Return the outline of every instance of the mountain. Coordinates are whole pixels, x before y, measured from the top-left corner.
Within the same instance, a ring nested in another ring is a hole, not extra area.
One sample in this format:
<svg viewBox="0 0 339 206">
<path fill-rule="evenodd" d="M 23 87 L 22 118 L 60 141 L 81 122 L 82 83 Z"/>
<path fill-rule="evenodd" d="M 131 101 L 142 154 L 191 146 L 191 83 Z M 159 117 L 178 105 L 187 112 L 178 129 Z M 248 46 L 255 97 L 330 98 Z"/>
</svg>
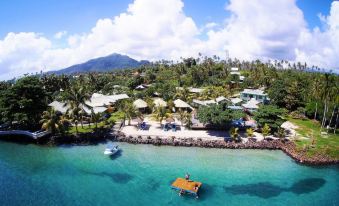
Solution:
<svg viewBox="0 0 339 206">
<path fill-rule="evenodd" d="M 103 72 L 110 71 L 115 69 L 119 69 L 134 68 L 149 64 L 150 62 L 146 60 L 144 60 L 138 61 L 126 55 L 123 55 L 114 53 L 108 56 L 93 59 L 88 61 L 84 63 L 78 64 L 59 70 L 50 72 L 50 73 L 59 74 L 70 74 L 74 73 L 95 72 Z"/>
</svg>

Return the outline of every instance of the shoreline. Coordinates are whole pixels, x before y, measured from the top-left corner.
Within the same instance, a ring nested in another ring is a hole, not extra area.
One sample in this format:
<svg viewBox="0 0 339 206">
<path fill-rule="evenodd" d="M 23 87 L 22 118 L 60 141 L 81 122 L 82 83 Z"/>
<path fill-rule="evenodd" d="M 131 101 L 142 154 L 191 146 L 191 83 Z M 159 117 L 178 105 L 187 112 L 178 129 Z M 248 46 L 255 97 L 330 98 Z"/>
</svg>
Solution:
<svg viewBox="0 0 339 206">
<path fill-rule="evenodd" d="M 334 159 L 324 155 L 315 155 L 311 157 L 307 156 L 305 151 L 298 151 L 293 141 L 285 140 L 265 140 L 257 142 L 249 140 L 245 143 L 237 143 L 232 141 L 216 140 L 206 140 L 206 138 L 187 138 L 171 136 L 172 137 L 148 136 L 128 136 L 121 132 L 112 133 L 104 132 L 100 132 L 98 133 L 86 133 L 77 135 L 53 136 L 35 141 L 16 136 L 14 136 L 0 139 L 2 140 L 25 144 L 28 143 L 33 143 L 39 145 L 57 146 L 64 145 L 94 145 L 107 142 L 109 140 L 119 142 L 124 142 L 132 144 L 151 144 L 155 146 L 170 146 L 193 147 L 207 148 L 230 149 L 248 149 L 271 150 L 280 150 L 290 157 L 296 162 L 300 164 L 317 166 L 326 165 L 334 165 L 339 164 L 339 160 Z"/>
<path fill-rule="evenodd" d="M 327 156 L 321 155 L 316 155 L 310 158 L 306 156 L 305 152 L 301 151 L 297 151 L 294 142 L 287 140 L 266 140 L 258 142 L 253 141 L 249 141 L 245 143 L 227 142 L 223 140 L 203 140 L 200 138 L 195 139 L 191 138 L 178 138 L 174 137 L 168 138 L 153 137 L 131 136 L 127 136 L 120 132 L 114 136 L 112 140 L 119 142 L 124 142 L 134 144 L 151 144 L 157 146 L 171 146 L 194 147 L 208 148 L 229 149 L 249 149 L 272 150 L 280 150 L 290 157 L 296 162 L 300 164 L 317 166 L 324 165 L 334 165 L 339 164 L 339 160 L 333 159 Z"/>
</svg>

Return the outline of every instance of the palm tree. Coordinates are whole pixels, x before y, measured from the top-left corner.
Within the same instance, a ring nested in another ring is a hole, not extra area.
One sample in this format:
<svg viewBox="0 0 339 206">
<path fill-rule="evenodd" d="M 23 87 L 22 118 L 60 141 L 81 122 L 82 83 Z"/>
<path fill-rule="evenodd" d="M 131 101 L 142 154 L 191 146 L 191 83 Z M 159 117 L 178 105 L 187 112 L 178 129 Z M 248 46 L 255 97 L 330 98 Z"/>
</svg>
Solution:
<svg viewBox="0 0 339 206">
<path fill-rule="evenodd" d="M 192 114 L 189 112 L 185 111 L 184 114 L 184 121 L 187 128 L 190 129 L 192 125 Z"/>
<path fill-rule="evenodd" d="M 154 114 L 153 112 L 153 117 L 158 121 L 159 121 L 161 127 L 162 125 L 162 120 L 165 118 L 169 117 L 170 115 L 167 111 L 165 107 L 159 106 L 160 107 L 155 107 Z"/>
<path fill-rule="evenodd" d="M 279 127 L 277 133 L 277 137 L 281 139 L 285 137 L 285 129 L 281 127 Z"/>
<path fill-rule="evenodd" d="M 192 114 L 190 112 L 184 111 L 181 109 L 179 109 L 179 118 L 181 122 L 181 125 L 182 127 L 184 123 L 188 129 L 189 128 L 190 128 L 192 124 Z"/>
<path fill-rule="evenodd" d="M 190 93 L 189 89 L 186 87 L 180 89 L 178 88 L 176 91 L 175 98 L 180 99 L 184 101 L 189 101 L 191 100 Z"/>
<path fill-rule="evenodd" d="M 53 134 L 57 133 L 64 132 L 64 121 L 60 121 L 62 120 L 61 117 L 62 115 L 54 110 L 53 108 L 52 110 L 43 112 L 42 118 L 40 121 L 41 124 L 42 122 L 42 129 L 50 131 Z"/>
<path fill-rule="evenodd" d="M 239 141 L 239 136 L 238 132 L 239 128 L 233 127 L 230 129 L 230 134 L 233 140 L 237 142 Z"/>
<path fill-rule="evenodd" d="M 85 103 L 90 99 L 90 95 L 85 92 L 85 88 L 83 87 L 73 86 L 67 91 L 65 97 L 64 97 L 67 103 L 65 103 L 71 106 L 70 113 L 71 111 L 71 115 L 73 117 L 74 121 L 77 121 L 76 126 L 76 131 L 77 129 L 77 124 L 79 121 L 79 119 L 82 126 L 83 128 L 83 124 L 82 120 L 85 113 L 84 110 L 84 108 L 91 109 L 91 107 L 87 104 Z"/>
<path fill-rule="evenodd" d="M 99 128 L 98 127 L 98 122 L 100 121 L 101 115 L 100 113 L 95 113 L 93 109 L 91 109 L 91 121 L 93 121 L 95 125 L 95 129 Z"/>
<path fill-rule="evenodd" d="M 268 124 L 265 124 L 263 128 L 262 129 L 262 133 L 265 141 L 266 137 L 267 136 L 270 134 L 271 129 Z"/>
<path fill-rule="evenodd" d="M 179 116 L 179 120 L 181 121 L 181 126 L 183 126 L 183 124 L 185 121 L 185 111 L 180 108 L 178 112 Z"/>
<path fill-rule="evenodd" d="M 78 134 L 78 125 L 80 117 L 80 113 L 81 109 L 76 103 L 72 102 L 69 103 L 70 108 L 68 109 L 66 113 L 68 114 L 71 119 L 71 120 L 74 124 L 76 129 L 76 134 Z"/>
<path fill-rule="evenodd" d="M 252 128 L 247 128 L 246 131 L 247 136 L 250 138 L 252 138 L 254 136 L 254 132 Z"/>
<path fill-rule="evenodd" d="M 130 125 L 131 119 L 135 117 L 139 117 L 143 116 L 141 114 L 133 104 L 132 102 L 128 101 L 124 101 L 124 104 L 123 102 L 121 110 L 124 114 L 124 120 L 127 119 L 128 119 L 128 125 Z"/>
</svg>

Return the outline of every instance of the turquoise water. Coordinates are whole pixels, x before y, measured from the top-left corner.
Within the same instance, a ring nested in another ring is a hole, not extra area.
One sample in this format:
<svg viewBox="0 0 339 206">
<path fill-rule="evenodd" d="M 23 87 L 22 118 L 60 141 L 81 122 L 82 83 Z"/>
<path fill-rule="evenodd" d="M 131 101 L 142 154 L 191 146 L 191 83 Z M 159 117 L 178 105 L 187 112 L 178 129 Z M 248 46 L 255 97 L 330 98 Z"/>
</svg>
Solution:
<svg viewBox="0 0 339 206">
<path fill-rule="evenodd" d="M 133 145 L 121 143 L 119 144 L 123 151 L 113 159 L 103 155 L 104 145 L 49 148 L 32 145 L 21 145 L 4 142 L 0 142 L 0 205 L 77 205 L 81 206 L 90 205 L 339 205 L 339 166 L 323 167 L 311 167 L 299 165 L 280 151 L 240 150 L 230 150 L 176 147 L 157 147 L 149 145 Z M 184 176 L 185 172 L 189 172 L 192 179 L 201 181 L 203 185 L 199 200 L 190 197 L 180 197 L 170 188 L 170 184 L 176 177 Z"/>
</svg>

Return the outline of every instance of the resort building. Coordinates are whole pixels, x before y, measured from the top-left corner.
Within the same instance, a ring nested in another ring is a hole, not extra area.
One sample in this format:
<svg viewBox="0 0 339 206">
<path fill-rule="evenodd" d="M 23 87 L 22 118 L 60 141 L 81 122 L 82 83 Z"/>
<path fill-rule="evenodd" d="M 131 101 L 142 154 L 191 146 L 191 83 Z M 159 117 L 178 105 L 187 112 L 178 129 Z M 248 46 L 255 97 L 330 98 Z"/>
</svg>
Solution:
<svg viewBox="0 0 339 206">
<path fill-rule="evenodd" d="M 176 99 L 174 102 L 175 108 L 182 109 L 188 109 L 193 110 L 193 108 L 187 103 L 180 99 Z"/>
<path fill-rule="evenodd" d="M 130 97 L 126 94 L 112 95 L 105 95 L 97 93 L 94 93 L 90 99 L 84 103 L 90 107 L 84 106 L 82 107 L 84 111 L 88 114 L 92 114 L 92 109 L 94 113 L 101 113 L 107 110 L 108 107 L 112 105 L 119 100 L 127 99 Z M 55 110 L 60 112 L 64 114 L 70 109 L 70 106 L 64 102 L 54 101 L 48 105 L 53 108 Z"/>
<path fill-rule="evenodd" d="M 192 105 L 196 107 L 203 106 L 207 106 L 212 104 L 216 104 L 216 101 L 214 100 L 201 100 L 193 99 L 192 101 Z"/>
<path fill-rule="evenodd" d="M 138 99 L 134 101 L 133 104 L 137 109 L 143 109 L 143 110 L 147 108 L 148 107 L 147 103 L 143 100 L 142 99 Z"/>
<path fill-rule="evenodd" d="M 263 92 L 265 91 L 258 89 L 244 89 L 244 91 L 240 93 L 240 98 L 244 101 L 248 101 L 252 99 L 253 98 L 259 102 L 261 103 L 265 103 L 269 101 L 269 99 L 266 93 Z"/>
<path fill-rule="evenodd" d="M 230 101 L 228 99 L 223 96 L 220 96 L 216 98 L 216 101 L 218 104 L 223 102 Z"/>
<path fill-rule="evenodd" d="M 243 108 L 244 108 L 250 111 L 255 111 L 260 107 L 257 105 L 261 103 L 254 98 L 251 98 L 247 103 L 243 104 L 242 103 Z"/>
<path fill-rule="evenodd" d="M 201 88 L 198 88 L 188 87 L 189 92 L 192 93 L 197 93 L 198 94 L 203 92 L 205 90 Z M 182 90 L 185 88 L 181 87 L 176 87 L 176 90 Z"/>
<path fill-rule="evenodd" d="M 236 75 L 239 76 L 239 81 L 242 82 L 244 81 L 245 77 L 241 75 L 238 68 L 234 67 L 232 67 L 231 70 L 230 74 L 232 75 Z"/>
<path fill-rule="evenodd" d="M 233 105 L 237 105 L 241 103 L 242 101 L 243 100 L 237 97 L 234 98 L 231 98 L 230 101 L 231 101 Z"/>
</svg>

